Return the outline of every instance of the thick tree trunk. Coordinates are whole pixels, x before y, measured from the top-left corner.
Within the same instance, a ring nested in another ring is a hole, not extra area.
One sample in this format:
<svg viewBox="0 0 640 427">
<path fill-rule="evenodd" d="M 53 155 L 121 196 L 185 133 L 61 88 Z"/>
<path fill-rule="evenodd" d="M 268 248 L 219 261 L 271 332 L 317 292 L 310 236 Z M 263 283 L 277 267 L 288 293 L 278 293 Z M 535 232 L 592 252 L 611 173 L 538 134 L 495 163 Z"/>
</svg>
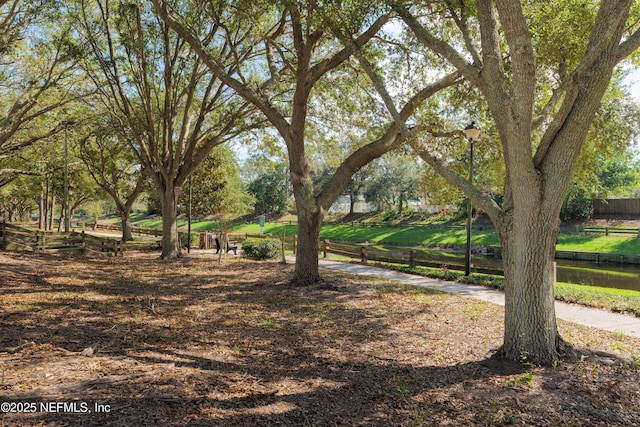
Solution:
<svg viewBox="0 0 640 427">
<path fill-rule="evenodd" d="M 308 210 L 299 210 L 298 215 L 298 235 L 296 255 L 296 262 L 293 282 L 299 285 L 309 285 L 320 281 L 318 259 L 319 235 L 321 226 L 324 215 L 319 211 L 312 212 Z"/>
<path fill-rule="evenodd" d="M 554 291 L 555 281 L 554 267 L 555 247 L 558 230 L 557 220 L 550 222 L 548 215 L 539 212 L 539 208 L 533 207 L 529 211 L 519 210 L 499 232 L 503 255 L 505 283 L 505 324 L 503 354 L 508 360 L 525 360 L 536 364 L 549 365 L 564 352 L 563 342 L 559 335 L 556 324 Z"/>
<path fill-rule="evenodd" d="M 119 215 L 121 219 L 122 225 L 122 241 L 124 242 L 133 241 L 132 231 L 131 227 L 130 214 L 128 209 L 120 209 Z"/>
<path fill-rule="evenodd" d="M 165 259 L 180 258 L 181 254 L 177 222 L 177 202 L 180 191 L 180 188 L 168 186 L 164 191 L 160 193 L 160 197 L 162 212 L 162 252 L 160 258 Z"/>
<path fill-rule="evenodd" d="M 354 214 L 354 210 L 357 196 L 353 194 L 350 194 L 349 197 L 350 197 L 350 201 L 349 214 Z"/>
</svg>

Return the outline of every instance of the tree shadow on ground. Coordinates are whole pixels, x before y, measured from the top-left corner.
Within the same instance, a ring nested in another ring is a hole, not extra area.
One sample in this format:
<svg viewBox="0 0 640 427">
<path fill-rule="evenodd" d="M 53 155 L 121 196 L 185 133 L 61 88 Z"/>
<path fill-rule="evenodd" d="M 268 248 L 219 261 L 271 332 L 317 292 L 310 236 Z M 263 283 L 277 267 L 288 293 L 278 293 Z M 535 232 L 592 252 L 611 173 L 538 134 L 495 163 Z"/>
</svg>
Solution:
<svg viewBox="0 0 640 427">
<path fill-rule="evenodd" d="M 406 365 L 342 362 L 329 358 L 315 358 L 311 361 L 299 360 L 299 365 L 274 367 L 259 360 L 244 360 L 240 363 L 225 363 L 201 357 L 161 350 L 156 357 L 137 357 L 141 363 L 154 365 L 177 359 L 175 370 L 161 378 L 142 382 L 132 381 L 94 388 L 90 391 L 63 396 L 65 401 L 75 400 L 109 406 L 110 413 L 72 414 L 50 413 L 9 417 L 7 421 L 34 421 L 81 425 L 140 425 L 141 418 L 148 422 L 152 420 L 157 425 L 215 425 L 248 426 L 279 425 L 369 425 L 382 426 L 407 425 L 411 417 L 431 417 L 435 420 L 448 420 L 457 424 L 473 423 L 476 414 L 467 413 L 446 401 L 432 401 L 429 396 L 452 387 L 468 388 L 477 383 L 522 371 L 518 364 L 506 369 L 503 363 L 490 359 L 452 366 L 432 367 L 415 367 Z M 52 399 L 36 395 L 24 395 L 20 401 L 38 402 Z M 282 359 L 290 359 L 290 354 L 281 354 Z"/>
<path fill-rule="evenodd" d="M 0 350 L 5 374 L 0 389 L 0 397 L 24 401 L 77 400 L 110 406 L 110 413 L 72 413 L 4 414 L 4 424 L 111 425 L 383 425 L 499 425 L 517 421 L 534 426 L 580 420 L 611 423 L 612 416 L 629 423 L 640 421 L 638 394 L 626 394 L 629 404 L 603 405 L 603 398 L 613 402 L 616 394 L 624 395 L 618 384 L 637 383 L 637 371 L 615 373 L 615 385 L 602 366 L 585 366 L 579 377 L 570 373 L 579 368 L 528 370 L 491 356 L 501 339 L 501 307 L 419 289 L 402 288 L 383 281 L 366 281 L 346 275 L 325 273 L 329 286 L 296 287 L 288 285 L 292 266 L 234 260 L 219 265 L 208 259 L 191 259 L 168 262 L 148 259 L 90 260 L 63 260 L 33 255 L 6 267 L 22 280 L 0 277 Z M 57 385 L 123 375 L 134 377 L 66 392 L 55 392 Z M 596 384 L 607 384 L 596 393 L 575 393 Z M 139 372 L 151 372 L 167 366 L 175 366 L 153 375 L 136 377 Z M 34 341 L 33 346 L 19 348 L 26 341 Z M 90 347 L 94 355 L 79 354 Z"/>
</svg>

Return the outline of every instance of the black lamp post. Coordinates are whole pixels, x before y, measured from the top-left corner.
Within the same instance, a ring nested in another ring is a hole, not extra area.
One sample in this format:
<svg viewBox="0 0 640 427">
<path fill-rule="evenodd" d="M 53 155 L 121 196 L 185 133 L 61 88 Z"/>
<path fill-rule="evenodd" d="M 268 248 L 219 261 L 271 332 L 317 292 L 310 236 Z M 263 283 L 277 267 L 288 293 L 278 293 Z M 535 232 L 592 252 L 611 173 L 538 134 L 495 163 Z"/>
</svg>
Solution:
<svg viewBox="0 0 640 427">
<path fill-rule="evenodd" d="M 61 122 L 64 127 L 65 132 L 64 139 L 64 171 L 63 169 L 64 201 L 63 199 L 65 212 L 64 213 L 64 232 L 67 233 L 70 231 L 70 217 L 69 194 L 68 171 L 68 126 L 73 125 L 75 122 L 66 120 Z"/>
<path fill-rule="evenodd" d="M 190 253 L 191 249 L 192 236 L 191 235 L 192 208 L 192 187 L 193 175 L 189 175 L 189 182 L 188 205 L 188 225 L 187 248 L 187 253 Z"/>
<path fill-rule="evenodd" d="M 479 140 L 481 129 L 476 126 L 474 121 L 463 130 L 467 139 L 469 140 L 470 149 L 469 164 L 469 182 L 473 185 L 473 162 L 474 142 Z M 467 233 L 466 238 L 465 267 L 465 275 L 469 277 L 471 268 L 471 229 L 472 207 L 471 199 L 467 195 L 467 222 L 466 229 Z"/>
</svg>

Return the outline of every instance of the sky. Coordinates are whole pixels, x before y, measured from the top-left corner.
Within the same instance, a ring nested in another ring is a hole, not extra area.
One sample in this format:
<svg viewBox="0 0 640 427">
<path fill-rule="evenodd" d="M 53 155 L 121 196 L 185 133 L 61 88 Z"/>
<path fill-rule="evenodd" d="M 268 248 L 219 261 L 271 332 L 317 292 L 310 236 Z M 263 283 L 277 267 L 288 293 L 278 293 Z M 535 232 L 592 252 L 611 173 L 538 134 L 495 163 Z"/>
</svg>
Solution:
<svg viewBox="0 0 640 427">
<path fill-rule="evenodd" d="M 631 74 L 624 80 L 628 82 L 631 95 L 636 99 L 636 101 L 640 102 L 640 68 L 632 72 Z"/>
</svg>

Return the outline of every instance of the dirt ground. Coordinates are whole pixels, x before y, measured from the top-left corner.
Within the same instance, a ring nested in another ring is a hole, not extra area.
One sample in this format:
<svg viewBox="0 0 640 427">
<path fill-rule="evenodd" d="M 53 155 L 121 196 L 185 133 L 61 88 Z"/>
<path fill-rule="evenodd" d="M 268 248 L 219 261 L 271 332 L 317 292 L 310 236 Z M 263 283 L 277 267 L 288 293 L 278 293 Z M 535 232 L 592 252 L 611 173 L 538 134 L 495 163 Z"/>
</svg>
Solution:
<svg viewBox="0 0 640 427">
<path fill-rule="evenodd" d="M 561 322 L 561 333 L 581 353 L 581 358 L 544 369 L 524 363 L 505 363 L 494 356 L 502 340 L 503 308 L 488 303 L 324 271 L 325 284 L 308 288 L 294 287 L 288 282 L 293 266 L 231 258 L 219 265 L 209 256 L 194 255 L 178 261 L 161 262 L 154 253 L 115 259 L 71 259 L 53 255 L 0 252 L 0 426 L 29 425 L 64 426 L 445 426 L 538 425 L 543 426 L 640 425 L 640 340 Z"/>
</svg>

